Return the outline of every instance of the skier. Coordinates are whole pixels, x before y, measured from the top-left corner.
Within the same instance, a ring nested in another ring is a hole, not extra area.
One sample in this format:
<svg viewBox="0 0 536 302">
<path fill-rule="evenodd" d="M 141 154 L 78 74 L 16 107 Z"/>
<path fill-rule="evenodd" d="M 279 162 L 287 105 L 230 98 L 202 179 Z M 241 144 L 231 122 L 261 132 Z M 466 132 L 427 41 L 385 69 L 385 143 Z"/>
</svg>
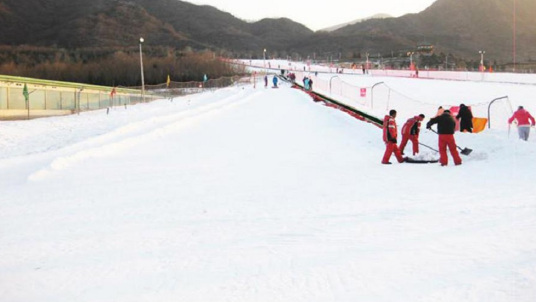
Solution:
<svg viewBox="0 0 536 302">
<path fill-rule="evenodd" d="M 309 79 L 308 77 L 304 77 L 303 81 L 305 90 L 309 90 Z"/>
<path fill-rule="evenodd" d="M 426 125 L 427 129 L 431 129 L 431 125 L 437 124 L 438 134 L 438 142 L 440 157 L 440 163 L 442 167 L 448 165 L 447 146 L 454 160 L 455 165 L 461 165 L 462 161 L 456 148 L 456 143 L 454 138 L 454 134 L 456 126 L 456 122 L 453 116 L 451 115 L 450 110 L 444 110 L 443 114 L 431 119 Z"/>
<path fill-rule="evenodd" d="M 312 91 L 313 89 L 313 81 L 310 77 L 309 79 L 308 82 L 309 89 L 308 90 Z"/>
<path fill-rule="evenodd" d="M 383 139 L 386 145 L 386 149 L 381 164 L 391 164 L 389 160 L 393 152 L 399 163 L 405 162 L 403 158 L 399 149 L 397 145 L 397 127 L 395 119 L 397 114 L 396 110 L 390 110 L 389 115 L 384 116 L 383 125 Z"/>
<path fill-rule="evenodd" d="M 535 120 L 533 116 L 521 106 L 519 106 L 518 109 L 508 121 L 509 125 L 515 120 L 517 120 L 519 138 L 524 140 L 527 141 L 530 133 L 530 126 L 535 126 Z"/>
<path fill-rule="evenodd" d="M 418 140 L 420 131 L 421 123 L 425 117 L 424 113 L 414 117 L 407 120 L 402 129 L 402 141 L 399 148 L 403 156 L 405 147 L 409 139 L 412 143 L 413 149 L 413 155 L 419 154 L 419 145 Z"/>
<path fill-rule="evenodd" d="M 455 118 L 460 120 L 460 132 L 467 132 L 472 133 L 473 124 L 472 122 L 473 116 L 470 109 L 465 104 L 461 104 L 460 107 L 459 112 Z"/>
<path fill-rule="evenodd" d="M 264 76 L 265 88 L 267 88 L 268 84 L 268 79 L 267 75 Z"/>
<path fill-rule="evenodd" d="M 278 83 L 278 79 L 277 76 L 274 75 L 273 78 L 273 88 L 278 88 L 277 83 Z"/>
</svg>

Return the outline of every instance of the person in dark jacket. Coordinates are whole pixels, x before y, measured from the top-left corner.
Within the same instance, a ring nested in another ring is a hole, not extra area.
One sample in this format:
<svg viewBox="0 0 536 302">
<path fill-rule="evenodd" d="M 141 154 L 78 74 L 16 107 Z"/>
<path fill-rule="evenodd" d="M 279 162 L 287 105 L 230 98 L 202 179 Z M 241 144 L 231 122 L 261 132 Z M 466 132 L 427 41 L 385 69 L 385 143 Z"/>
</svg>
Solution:
<svg viewBox="0 0 536 302">
<path fill-rule="evenodd" d="M 461 104 L 460 107 L 458 115 L 457 114 L 456 119 L 460 119 L 460 132 L 467 132 L 472 133 L 473 125 L 472 121 L 473 117 L 471 110 L 465 104 Z"/>
<path fill-rule="evenodd" d="M 386 145 L 386 149 L 381 164 L 391 164 L 389 160 L 393 152 L 394 152 L 397 159 L 399 163 L 405 162 L 403 158 L 399 149 L 397 145 L 397 127 L 395 119 L 397 114 L 396 110 L 390 110 L 389 115 L 384 116 L 383 125 L 383 139 Z"/>
<path fill-rule="evenodd" d="M 437 124 L 438 134 L 438 144 L 440 156 L 440 163 L 442 167 L 448 165 L 447 146 L 452 156 L 455 164 L 456 165 L 461 165 L 462 161 L 456 148 L 456 143 L 454 138 L 454 134 L 456 126 L 456 121 L 451 114 L 449 110 L 445 110 L 442 115 L 436 117 L 431 119 L 426 125 L 427 129 L 431 129 L 431 125 Z"/>
</svg>

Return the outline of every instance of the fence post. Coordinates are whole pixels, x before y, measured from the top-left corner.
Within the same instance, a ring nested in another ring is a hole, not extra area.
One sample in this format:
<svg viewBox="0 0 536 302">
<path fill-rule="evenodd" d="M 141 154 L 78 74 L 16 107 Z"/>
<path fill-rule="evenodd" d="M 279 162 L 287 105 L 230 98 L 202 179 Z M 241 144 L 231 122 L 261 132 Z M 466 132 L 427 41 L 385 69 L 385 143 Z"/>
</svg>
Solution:
<svg viewBox="0 0 536 302">
<path fill-rule="evenodd" d="M 329 86 L 329 91 L 331 97 L 332 83 L 332 79 L 338 77 L 337 74 L 336 76 L 332 76 L 330 79 Z"/>
<path fill-rule="evenodd" d="M 373 98 L 374 93 L 374 89 L 377 85 L 384 84 L 384 82 L 380 82 L 375 84 L 374 84 L 371 89 L 371 109 L 373 109 L 373 104 L 374 96 Z"/>
<path fill-rule="evenodd" d="M 491 121 L 490 110 L 491 106 L 495 101 L 503 99 L 508 99 L 508 96 L 502 96 L 504 97 L 497 98 L 491 101 L 488 106 L 488 129 L 492 128 L 491 127 Z"/>
</svg>

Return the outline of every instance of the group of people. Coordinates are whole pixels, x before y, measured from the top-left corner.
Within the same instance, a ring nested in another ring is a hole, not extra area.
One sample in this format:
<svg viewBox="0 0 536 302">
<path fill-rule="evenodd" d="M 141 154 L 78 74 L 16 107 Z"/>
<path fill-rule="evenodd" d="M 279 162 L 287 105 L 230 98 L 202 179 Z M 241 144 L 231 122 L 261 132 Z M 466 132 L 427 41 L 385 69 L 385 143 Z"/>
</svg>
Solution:
<svg viewBox="0 0 536 302">
<path fill-rule="evenodd" d="M 274 75 L 272 80 L 273 84 L 273 88 L 278 88 L 278 79 L 276 75 Z M 265 88 L 269 87 L 268 86 L 268 77 L 266 74 L 264 77 Z"/>
<path fill-rule="evenodd" d="M 304 77 L 303 80 L 304 88 L 307 90 L 312 91 L 313 89 L 313 81 L 312 79 L 308 77 Z"/>
<path fill-rule="evenodd" d="M 432 126 L 437 124 L 438 144 L 440 157 L 439 161 L 442 167 L 448 165 L 448 160 L 447 149 L 448 149 L 454 161 L 454 165 L 462 165 L 462 160 L 457 150 L 454 134 L 456 130 L 457 120 L 460 120 L 460 131 L 472 133 L 473 127 L 472 121 L 473 117 L 470 108 L 461 103 L 458 114 L 454 117 L 449 110 L 445 110 L 440 106 L 436 116 L 426 123 L 426 128 L 430 130 Z M 401 129 L 402 139 L 399 147 L 397 144 L 397 126 L 395 118 L 397 114 L 397 110 L 390 110 L 389 115 L 384 116 L 383 125 L 383 139 L 386 145 L 386 149 L 381 164 L 391 164 L 390 159 L 393 153 L 399 163 L 405 162 L 407 158 L 403 157 L 405 147 L 410 140 L 413 148 L 413 155 L 419 154 L 419 135 L 421 124 L 425 117 L 423 113 L 408 119 Z M 523 106 L 519 106 L 518 109 L 508 121 L 509 125 L 516 121 L 518 125 L 519 138 L 526 141 L 529 136 L 531 126 L 535 127 L 535 120 L 530 113 L 523 108 Z"/>
<path fill-rule="evenodd" d="M 399 148 L 397 144 L 397 127 L 395 119 L 397 114 L 396 110 L 390 110 L 389 115 L 384 116 L 383 127 L 383 138 L 386 145 L 386 150 L 382 160 L 382 164 L 391 164 L 390 158 L 393 153 L 400 164 L 408 159 L 402 156 L 408 140 L 412 142 L 413 151 L 413 155 L 419 154 L 419 144 L 418 140 L 420 131 L 421 123 L 425 119 L 425 114 L 420 114 L 407 120 L 402 129 L 402 140 Z M 456 121 L 449 110 L 444 110 L 440 109 L 437 116 L 433 118 L 426 124 L 426 128 L 430 130 L 433 125 L 437 124 L 439 139 L 440 164 L 445 167 L 448 163 L 447 148 L 450 152 L 454 160 L 455 165 L 461 165 L 462 161 L 456 147 L 454 136 L 456 125 Z"/>
</svg>

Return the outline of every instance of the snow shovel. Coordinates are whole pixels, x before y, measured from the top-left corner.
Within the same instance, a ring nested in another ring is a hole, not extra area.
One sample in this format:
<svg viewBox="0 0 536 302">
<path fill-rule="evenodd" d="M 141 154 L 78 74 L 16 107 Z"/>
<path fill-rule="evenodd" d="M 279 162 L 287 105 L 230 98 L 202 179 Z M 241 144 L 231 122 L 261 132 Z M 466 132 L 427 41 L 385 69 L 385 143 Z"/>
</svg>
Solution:
<svg viewBox="0 0 536 302">
<path fill-rule="evenodd" d="M 467 156 L 474 150 L 467 148 L 463 148 L 463 149 L 456 145 L 456 146 L 460 151 L 461 149 L 460 153 Z M 427 128 L 431 131 L 439 135 L 437 132 L 430 128 Z"/>
<path fill-rule="evenodd" d="M 419 142 L 419 144 L 425 147 L 427 147 L 427 148 L 439 153 L 439 151 L 425 144 Z"/>
</svg>

